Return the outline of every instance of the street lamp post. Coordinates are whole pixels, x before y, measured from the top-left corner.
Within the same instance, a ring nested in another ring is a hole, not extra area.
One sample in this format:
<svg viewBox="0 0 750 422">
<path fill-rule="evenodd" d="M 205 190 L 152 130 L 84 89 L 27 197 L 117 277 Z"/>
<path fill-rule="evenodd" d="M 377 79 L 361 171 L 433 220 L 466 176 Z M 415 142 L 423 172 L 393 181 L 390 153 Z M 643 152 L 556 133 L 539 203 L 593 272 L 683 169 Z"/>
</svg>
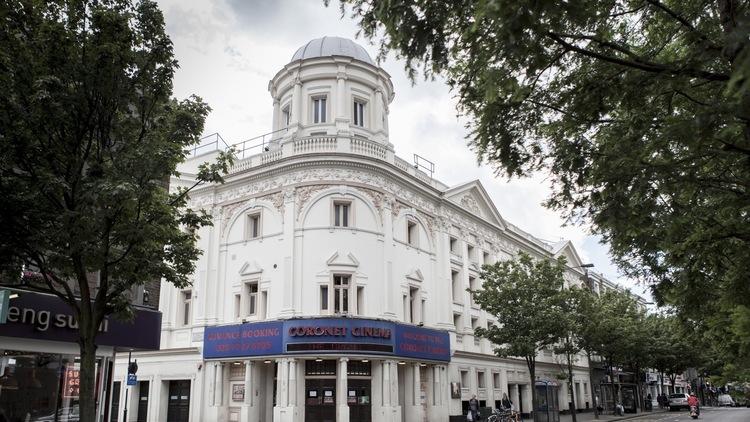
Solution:
<svg viewBox="0 0 750 422">
<path fill-rule="evenodd" d="M 596 394 L 596 390 L 594 381 L 592 364 L 589 358 L 589 384 L 591 389 L 593 405 L 594 415 L 594 419 L 599 419 L 599 415 L 598 406 L 599 404 L 598 395 Z M 593 268 L 595 264 L 589 263 L 587 264 L 583 264 L 574 268 L 582 268 L 584 272 L 584 277 L 586 285 L 592 294 L 596 293 L 593 285 L 589 277 L 588 270 L 589 268 Z M 590 351 L 589 354 L 590 357 Z"/>
</svg>

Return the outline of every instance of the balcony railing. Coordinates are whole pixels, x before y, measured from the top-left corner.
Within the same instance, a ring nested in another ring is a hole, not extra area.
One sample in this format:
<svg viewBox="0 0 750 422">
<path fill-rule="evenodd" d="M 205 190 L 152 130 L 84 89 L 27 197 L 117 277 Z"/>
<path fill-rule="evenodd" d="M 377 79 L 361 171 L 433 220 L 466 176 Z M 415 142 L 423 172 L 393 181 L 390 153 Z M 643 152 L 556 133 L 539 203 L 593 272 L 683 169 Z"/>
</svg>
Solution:
<svg viewBox="0 0 750 422">
<path fill-rule="evenodd" d="M 229 172 L 231 174 L 262 166 L 286 158 L 302 155 L 318 153 L 342 153 L 369 157 L 388 162 L 398 169 L 431 186 L 442 190 L 448 188 L 444 184 L 434 179 L 417 165 L 410 164 L 405 160 L 395 156 L 392 150 L 382 143 L 359 137 L 349 138 L 340 138 L 334 135 L 311 136 L 269 143 L 270 140 L 277 139 L 285 133 L 287 129 L 286 128 L 230 145 L 218 134 L 213 134 L 204 138 L 200 145 L 189 151 L 189 160 L 200 160 L 202 155 L 231 148 L 235 151 L 235 161 Z M 428 169 L 434 171 L 434 165 Z"/>
</svg>

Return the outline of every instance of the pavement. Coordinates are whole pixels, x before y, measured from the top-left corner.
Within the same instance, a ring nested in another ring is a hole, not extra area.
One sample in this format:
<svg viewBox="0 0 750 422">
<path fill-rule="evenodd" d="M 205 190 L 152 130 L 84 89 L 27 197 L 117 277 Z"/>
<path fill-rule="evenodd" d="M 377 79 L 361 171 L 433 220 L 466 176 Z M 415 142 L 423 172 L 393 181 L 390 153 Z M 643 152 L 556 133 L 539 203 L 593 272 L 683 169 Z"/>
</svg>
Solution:
<svg viewBox="0 0 750 422">
<path fill-rule="evenodd" d="M 675 422 L 692 421 L 687 410 L 672 412 L 657 409 L 652 412 L 644 412 L 637 414 L 627 414 L 624 416 L 600 415 L 599 421 L 615 421 L 626 420 L 629 422 Z M 697 421 L 710 422 L 746 422 L 750 421 L 750 408 L 717 408 L 705 407 L 701 409 L 701 414 Z M 593 411 L 581 414 L 577 414 L 577 422 L 586 422 L 595 421 Z M 573 418 L 569 415 L 562 415 L 559 422 L 571 422 Z"/>
</svg>

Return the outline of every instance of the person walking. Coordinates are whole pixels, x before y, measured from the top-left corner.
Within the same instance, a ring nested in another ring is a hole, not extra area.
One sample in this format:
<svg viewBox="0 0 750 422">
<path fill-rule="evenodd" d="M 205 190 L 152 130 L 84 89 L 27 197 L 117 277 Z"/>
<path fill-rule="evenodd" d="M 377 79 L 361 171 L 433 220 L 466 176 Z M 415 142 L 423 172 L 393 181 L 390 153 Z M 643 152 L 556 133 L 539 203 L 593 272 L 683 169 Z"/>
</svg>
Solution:
<svg viewBox="0 0 750 422">
<path fill-rule="evenodd" d="M 478 421 L 479 419 L 479 403 L 477 399 L 476 400 L 476 395 L 472 395 L 472 397 L 469 401 L 469 412 L 472 416 L 470 420 L 474 421 Z"/>
<path fill-rule="evenodd" d="M 505 410 L 511 410 L 512 408 L 512 403 L 509 398 L 507 394 L 508 393 L 503 393 L 503 396 L 501 402 L 502 408 Z"/>
</svg>

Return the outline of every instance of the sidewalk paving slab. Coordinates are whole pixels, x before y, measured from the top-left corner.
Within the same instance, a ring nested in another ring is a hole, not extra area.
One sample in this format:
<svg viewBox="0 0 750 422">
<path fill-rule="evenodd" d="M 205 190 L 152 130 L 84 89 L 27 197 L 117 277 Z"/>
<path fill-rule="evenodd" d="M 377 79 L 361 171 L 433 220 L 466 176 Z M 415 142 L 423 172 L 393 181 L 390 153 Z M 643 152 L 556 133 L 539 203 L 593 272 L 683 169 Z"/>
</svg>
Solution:
<svg viewBox="0 0 750 422">
<path fill-rule="evenodd" d="M 610 414 L 599 415 L 598 421 L 617 421 L 632 419 L 651 415 L 655 415 L 664 413 L 668 413 L 668 410 L 656 409 L 657 410 L 631 414 L 627 414 L 623 416 L 617 416 Z M 586 422 L 597 421 L 594 417 L 594 412 L 577 413 L 577 422 Z M 572 416 L 568 414 L 560 416 L 560 422 L 572 422 Z M 532 420 L 531 418 L 523 420 Z"/>
</svg>

